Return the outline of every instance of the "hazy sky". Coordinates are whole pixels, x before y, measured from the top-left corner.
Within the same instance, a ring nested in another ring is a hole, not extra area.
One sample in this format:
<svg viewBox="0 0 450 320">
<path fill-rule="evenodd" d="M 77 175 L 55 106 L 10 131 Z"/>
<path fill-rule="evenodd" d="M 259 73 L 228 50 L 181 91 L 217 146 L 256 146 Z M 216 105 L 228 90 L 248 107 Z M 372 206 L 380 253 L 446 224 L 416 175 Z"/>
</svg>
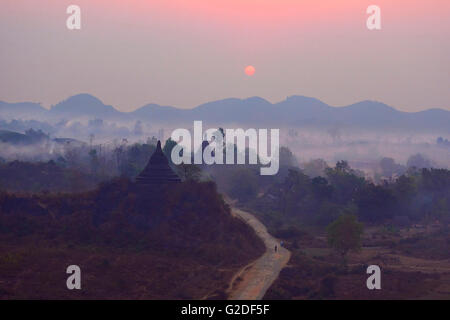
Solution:
<svg viewBox="0 0 450 320">
<path fill-rule="evenodd" d="M 47 107 L 77 93 L 90 93 L 123 111 L 133 110 L 148 103 L 190 108 L 202 103 L 223 98 L 260 96 L 274 103 L 294 94 L 316 97 L 332 105 L 344 105 L 367 99 L 382 101 L 404 111 L 416 111 L 434 107 L 450 110 L 450 0 L 168 0 L 0 0 L 0 100 L 11 102 L 22 101 L 40 102 Z M 72 32 L 66 28 L 66 9 L 71 3 L 81 6 L 82 30 Z M 371 3 L 381 7 L 382 31 L 369 31 L 366 27 L 366 9 Z M 253 65 L 257 71 L 250 77 L 244 73 L 246 65 Z"/>
</svg>

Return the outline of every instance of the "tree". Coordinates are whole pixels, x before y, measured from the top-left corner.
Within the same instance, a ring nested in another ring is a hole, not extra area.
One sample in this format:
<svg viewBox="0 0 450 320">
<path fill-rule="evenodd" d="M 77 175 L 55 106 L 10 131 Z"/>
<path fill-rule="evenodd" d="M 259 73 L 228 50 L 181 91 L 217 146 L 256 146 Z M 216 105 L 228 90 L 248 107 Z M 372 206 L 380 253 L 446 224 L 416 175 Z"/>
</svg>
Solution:
<svg viewBox="0 0 450 320">
<path fill-rule="evenodd" d="M 361 246 L 361 238 L 363 231 L 363 224 L 358 222 L 356 215 L 346 213 L 342 215 L 336 220 L 327 227 L 327 236 L 328 244 L 335 250 L 340 254 L 343 260 L 343 264 L 346 264 L 346 256 L 349 251 L 356 251 L 360 250 Z"/>
<path fill-rule="evenodd" d="M 288 174 L 283 183 L 282 186 L 280 198 L 280 209 L 283 214 L 295 214 L 301 211 L 306 211 L 304 210 L 299 210 L 303 207 L 307 207 L 307 201 L 310 197 L 311 182 L 309 177 L 301 172 L 300 170 L 293 169 L 289 169 Z"/>
<path fill-rule="evenodd" d="M 282 146 L 280 149 L 279 154 L 280 163 L 280 167 L 286 167 L 291 168 L 289 167 L 294 167 L 298 166 L 297 160 L 296 159 L 291 150 L 287 147 Z"/>
<path fill-rule="evenodd" d="M 92 174 L 96 175 L 99 167 L 100 166 L 100 162 L 97 154 L 97 150 L 95 149 L 91 149 L 89 152 L 90 159 L 91 169 Z"/>
<path fill-rule="evenodd" d="M 248 168 L 238 168 L 231 173 L 230 180 L 229 192 L 230 196 L 237 199 L 242 202 L 249 200 L 256 196 L 258 192 L 258 178 L 255 172 Z"/>
<path fill-rule="evenodd" d="M 320 176 L 317 176 L 311 180 L 311 183 L 312 191 L 314 195 L 319 201 L 323 201 L 325 199 L 330 199 L 332 195 L 333 191 L 333 186 L 329 185 L 327 179 L 324 178 Z"/>
<path fill-rule="evenodd" d="M 381 159 L 379 164 L 381 169 L 381 172 L 384 177 L 391 177 L 395 174 L 401 174 L 405 172 L 406 168 L 401 165 L 397 164 L 394 159 L 385 157 Z"/>
<path fill-rule="evenodd" d="M 364 185 L 366 182 L 364 178 L 357 175 L 359 173 L 352 169 L 351 168 L 346 161 L 338 161 L 335 168 L 328 168 L 325 170 L 327 179 L 334 190 L 333 195 L 335 201 L 340 204 L 345 204 L 350 203 L 354 201 L 355 195 Z"/>
<path fill-rule="evenodd" d="M 319 176 L 323 176 L 325 175 L 325 171 L 328 167 L 328 164 L 322 159 L 316 159 L 308 162 L 303 165 L 303 169 L 304 173 L 313 178 Z"/>
<path fill-rule="evenodd" d="M 192 164 L 185 164 L 183 163 L 177 166 L 176 165 L 177 173 L 183 181 L 197 181 L 200 179 L 202 171 L 201 170 L 199 166 Z"/>
<path fill-rule="evenodd" d="M 134 135 L 139 136 L 141 136 L 143 134 L 143 130 L 142 123 L 139 119 L 138 121 L 136 121 L 133 131 Z"/>
<path fill-rule="evenodd" d="M 397 200 L 392 190 L 382 186 L 369 183 L 362 187 L 355 195 L 355 202 L 358 206 L 359 216 L 363 221 L 377 222 L 378 223 L 388 218 L 392 218 L 397 208 Z"/>
<path fill-rule="evenodd" d="M 173 162 L 171 160 L 171 154 L 172 150 L 177 144 L 178 143 L 174 141 L 170 138 L 168 139 L 167 139 L 164 146 L 162 150 L 163 152 L 169 160 L 169 162 Z"/>
<path fill-rule="evenodd" d="M 423 155 L 419 153 L 409 157 L 407 161 L 407 167 L 409 168 L 414 167 L 418 169 L 427 168 L 431 168 L 434 166 L 433 165 L 432 161 Z"/>
</svg>

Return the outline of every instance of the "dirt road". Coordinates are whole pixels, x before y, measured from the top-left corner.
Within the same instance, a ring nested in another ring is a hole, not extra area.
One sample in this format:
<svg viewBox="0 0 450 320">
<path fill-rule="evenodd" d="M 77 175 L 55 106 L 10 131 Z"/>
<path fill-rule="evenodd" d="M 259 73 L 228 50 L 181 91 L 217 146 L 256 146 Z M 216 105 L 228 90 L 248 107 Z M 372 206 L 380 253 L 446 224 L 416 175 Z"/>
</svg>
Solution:
<svg viewBox="0 0 450 320">
<path fill-rule="evenodd" d="M 269 234 L 266 228 L 256 217 L 249 213 L 232 207 L 232 214 L 237 217 L 243 220 L 254 229 L 256 233 L 264 242 L 266 247 L 266 251 L 263 256 L 241 269 L 233 278 L 228 289 L 229 299 L 244 300 L 258 300 L 263 298 L 266 292 L 271 285 L 277 278 L 281 270 L 289 261 L 291 253 L 287 249 L 280 247 L 280 241 Z M 279 247 L 275 253 L 275 246 Z"/>
</svg>

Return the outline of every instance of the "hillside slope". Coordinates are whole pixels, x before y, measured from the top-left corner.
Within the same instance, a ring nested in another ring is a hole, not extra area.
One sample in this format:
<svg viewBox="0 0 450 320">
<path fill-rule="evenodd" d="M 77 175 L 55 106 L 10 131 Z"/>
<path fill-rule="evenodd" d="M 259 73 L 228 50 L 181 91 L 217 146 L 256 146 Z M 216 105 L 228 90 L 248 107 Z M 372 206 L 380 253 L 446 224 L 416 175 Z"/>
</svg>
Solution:
<svg viewBox="0 0 450 320">
<path fill-rule="evenodd" d="M 87 193 L 67 195 L 40 195 L 29 196 L 0 193 L 0 251 L 8 253 L 0 258 L 0 298 L 53 299 L 198 299 L 205 296 L 212 298 L 225 298 L 228 283 L 235 272 L 264 252 L 264 244 L 245 223 L 231 216 L 229 208 L 216 191 L 214 183 L 182 183 L 164 191 L 164 195 L 152 200 L 146 195 L 135 191 L 132 183 L 125 179 L 103 184 L 99 189 Z M 65 269 L 72 264 L 79 265 L 83 273 L 82 290 L 67 291 Z"/>
</svg>

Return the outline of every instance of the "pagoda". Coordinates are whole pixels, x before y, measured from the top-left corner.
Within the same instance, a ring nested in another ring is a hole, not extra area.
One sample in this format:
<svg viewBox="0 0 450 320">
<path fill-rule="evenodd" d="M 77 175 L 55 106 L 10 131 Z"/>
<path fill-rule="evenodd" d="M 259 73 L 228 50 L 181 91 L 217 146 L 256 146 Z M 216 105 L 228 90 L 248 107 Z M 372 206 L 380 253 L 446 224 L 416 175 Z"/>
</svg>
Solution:
<svg viewBox="0 0 450 320">
<path fill-rule="evenodd" d="M 137 176 L 136 180 L 136 184 L 141 187 L 148 187 L 152 188 L 157 187 L 164 184 L 177 183 L 181 182 L 181 180 L 178 176 L 171 168 L 169 165 L 169 162 L 167 158 L 164 154 L 161 148 L 161 142 L 158 140 L 156 149 L 149 161 L 147 165 L 141 173 Z"/>
</svg>

